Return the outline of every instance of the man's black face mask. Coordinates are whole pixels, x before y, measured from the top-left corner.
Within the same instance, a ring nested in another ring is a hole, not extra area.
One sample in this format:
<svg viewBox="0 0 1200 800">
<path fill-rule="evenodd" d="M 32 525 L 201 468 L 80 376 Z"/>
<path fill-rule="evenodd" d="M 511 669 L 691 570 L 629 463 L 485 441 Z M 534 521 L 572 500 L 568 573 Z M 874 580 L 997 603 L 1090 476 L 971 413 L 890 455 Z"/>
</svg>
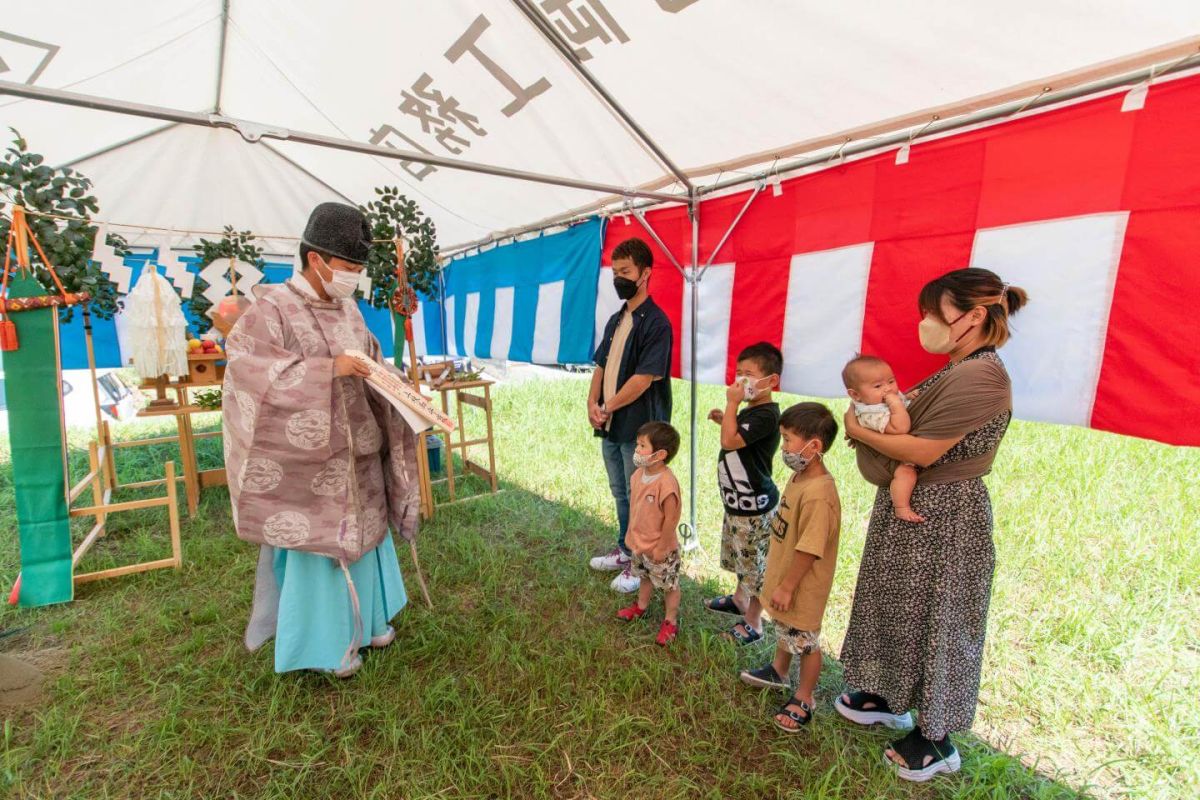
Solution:
<svg viewBox="0 0 1200 800">
<path fill-rule="evenodd" d="M 618 276 L 613 279 L 614 286 L 617 296 L 622 300 L 626 301 L 634 297 L 638 290 L 638 283 L 630 279 Z"/>
</svg>

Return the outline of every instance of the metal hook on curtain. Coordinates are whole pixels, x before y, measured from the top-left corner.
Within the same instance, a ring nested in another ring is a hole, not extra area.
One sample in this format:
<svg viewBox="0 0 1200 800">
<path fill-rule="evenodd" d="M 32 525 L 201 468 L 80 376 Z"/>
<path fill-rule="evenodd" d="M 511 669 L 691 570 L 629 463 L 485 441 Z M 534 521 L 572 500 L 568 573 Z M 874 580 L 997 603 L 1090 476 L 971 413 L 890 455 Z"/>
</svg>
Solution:
<svg viewBox="0 0 1200 800">
<path fill-rule="evenodd" d="M 1173 71 L 1182 65 L 1196 58 L 1200 53 L 1190 53 L 1168 64 L 1151 67 L 1148 77 L 1144 80 L 1134 85 L 1126 94 L 1122 102 L 1121 111 L 1125 112 L 1139 110 L 1144 107 L 1150 85 L 1160 75 Z"/>
<path fill-rule="evenodd" d="M 896 151 L 895 164 L 900 165 L 907 163 L 909 159 L 911 145 L 913 141 L 921 135 L 940 119 L 940 115 L 933 115 L 931 119 L 923 126 L 918 130 L 910 134 L 907 141 Z"/>
<path fill-rule="evenodd" d="M 844 163 L 844 151 L 847 145 L 852 141 L 852 137 L 847 137 L 830 157 L 826 163 L 828 165 L 837 162 L 839 165 Z"/>
<path fill-rule="evenodd" d="M 772 193 L 774 197 L 778 197 L 782 195 L 782 182 L 781 177 L 777 169 L 779 158 L 776 156 L 766 174 L 765 182 L 772 187 Z"/>
</svg>

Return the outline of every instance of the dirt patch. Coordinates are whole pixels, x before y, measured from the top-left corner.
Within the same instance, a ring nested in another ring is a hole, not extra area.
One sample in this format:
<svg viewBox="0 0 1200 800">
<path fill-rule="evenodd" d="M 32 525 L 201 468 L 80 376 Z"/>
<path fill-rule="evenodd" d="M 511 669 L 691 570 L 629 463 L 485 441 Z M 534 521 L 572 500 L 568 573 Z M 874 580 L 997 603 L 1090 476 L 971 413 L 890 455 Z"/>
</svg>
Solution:
<svg viewBox="0 0 1200 800">
<path fill-rule="evenodd" d="M 65 660 L 66 652 L 59 648 L 46 648 L 13 655 L 0 653 L 0 711 L 15 711 L 37 704 L 42 696 L 43 685 L 46 679 Z"/>
</svg>

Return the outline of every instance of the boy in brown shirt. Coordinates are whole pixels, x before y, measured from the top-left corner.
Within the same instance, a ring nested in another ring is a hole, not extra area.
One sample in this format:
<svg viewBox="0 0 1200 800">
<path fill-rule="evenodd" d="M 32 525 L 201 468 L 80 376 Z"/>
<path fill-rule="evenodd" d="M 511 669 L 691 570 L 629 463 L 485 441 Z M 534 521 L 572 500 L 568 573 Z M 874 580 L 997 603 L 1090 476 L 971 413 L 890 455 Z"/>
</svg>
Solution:
<svg viewBox="0 0 1200 800">
<path fill-rule="evenodd" d="M 760 668 L 741 672 L 741 681 L 754 686 L 785 689 L 793 657 L 801 657 L 799 681 L 794 695 L 774 715 L 775 726 L 788 733 L 794 733 L 811 720 L 814 704 L 813 692 L 818 681 L 822 662 L 819 633 L 836 566 L 841 513 L 840 502 L 835 482 L 821 460 L 837 436 L 838 424 L 825 405 L 808 401 L 790 407 L 781 415 L 782 459 L 794 473 L 786 485 L 771 532 L 765 576 L 760 598 L 773 619 L 778 641 L 774 661 Z"/>
<path fill-rule="evenodd" d="M 678 482 L 667 466 L 679 449 L 680 437 L 672 426 L 664 422 L 648 422 L 638 429 L 634 454 L 635 471 L 630 480 L 630 511 L 626 542 L 631 552 L 630 570 L 640 581 L 637 600 L 634 604 L 619 611 L 616 617 L 628 623 L 646 614 L 655 588 L 664 592 L 665 617 L 656 640 L 660 646 L 668 646 L 678 632 L 678 608 L 681 594 L 679 586 L 680 557 L 677 531 L 681 510 L 681 500 Z"/>
</svg>

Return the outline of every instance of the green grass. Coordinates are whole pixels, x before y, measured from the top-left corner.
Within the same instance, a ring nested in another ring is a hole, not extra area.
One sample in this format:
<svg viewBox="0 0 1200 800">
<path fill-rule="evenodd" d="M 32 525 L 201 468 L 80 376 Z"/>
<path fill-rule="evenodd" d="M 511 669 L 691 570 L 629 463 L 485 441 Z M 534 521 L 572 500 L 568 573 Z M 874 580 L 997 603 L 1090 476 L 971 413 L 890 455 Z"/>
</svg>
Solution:
<svg viewBox="0 0 1200 800">
<path fill-rule="evenodd" d="M 42 706 L 9 715 L 0 747 L 0 784 L 14 797 L 404 797 L 939 798 L 1194 797 L 1200 794 L 1200 743 L 1195 688 L 1200 682 L 1200 490 L 1200 453 L 1078 429 L 1015 423 L 989 480 L 996 506 L 998 560 L 980 707 L 973 736 L 963 737 L 964 770 L 925 787 L 902 785 L 879 762 L 886 735 L 845 725 L 829 705 L 843 685 L 836 656 L 846 626 L 871 495 L 840 443 L 827 459 L 842 491 L 845 516 L 839 570 L 823 633 L 828 652 L 813 726 L 787 739 L 769 724 L 776 697 L 740 686 L 735 671 L 765 660 L 767 650 L 735 653 L 717 637 L 721 621 L 698 610 L 701 596 L 732 585 L 716 564 L 720 512 L 713 474 L 717 426 L 701 423 L 699 519 L 704 551 L 686 562 L 682 637 L 668 653 L 654 646 L 655 619 L 626 628 L 611 619 L 621 602 L 584 560 L 611 543 L 614 516 L 598 450 L 586 427 L 582 381 L 508 387 L 497 393 L 498 452 L 504 492 L 442 509 L 421 534 L 419 549 L 437 610 L 426 610 L 411 579 L 412 603 L 398 619 L 399 641 L 346 683 L 311 674 L 274 675 L 270 647 L 251 655 L 240 644 L 250 600 L 255 552 L 232 535 L 226 491 L 207 490 L 198 515 L 184 522 L 185 567 L 85 585 L 71 605 L 35 610 L 0 610 L 0 629 L 31 628 L 0 643 L 8 654 L 57 658 Z M 122 514 L 82 567 L 93 569 L 169 552 L 162 509 Z M 6 592 L 18 568 L 8 454 L 0 453 L 0 583 Z M 119 452 L 122 480 L 154 477 L 173 450 L 157 447 Z M 686 431 L 686 386 L 677 383 L 677 424 Z M 219 441 L 201 443 L 204 467 L 220 461 Z M 702 411 L 716 404 L 719 390 L 703 388 Z M 676 460 L 677 473 L 686 476 L 687 450 Z M 401 566 L 411 578 L 407 549 Z"/>
</svg>

